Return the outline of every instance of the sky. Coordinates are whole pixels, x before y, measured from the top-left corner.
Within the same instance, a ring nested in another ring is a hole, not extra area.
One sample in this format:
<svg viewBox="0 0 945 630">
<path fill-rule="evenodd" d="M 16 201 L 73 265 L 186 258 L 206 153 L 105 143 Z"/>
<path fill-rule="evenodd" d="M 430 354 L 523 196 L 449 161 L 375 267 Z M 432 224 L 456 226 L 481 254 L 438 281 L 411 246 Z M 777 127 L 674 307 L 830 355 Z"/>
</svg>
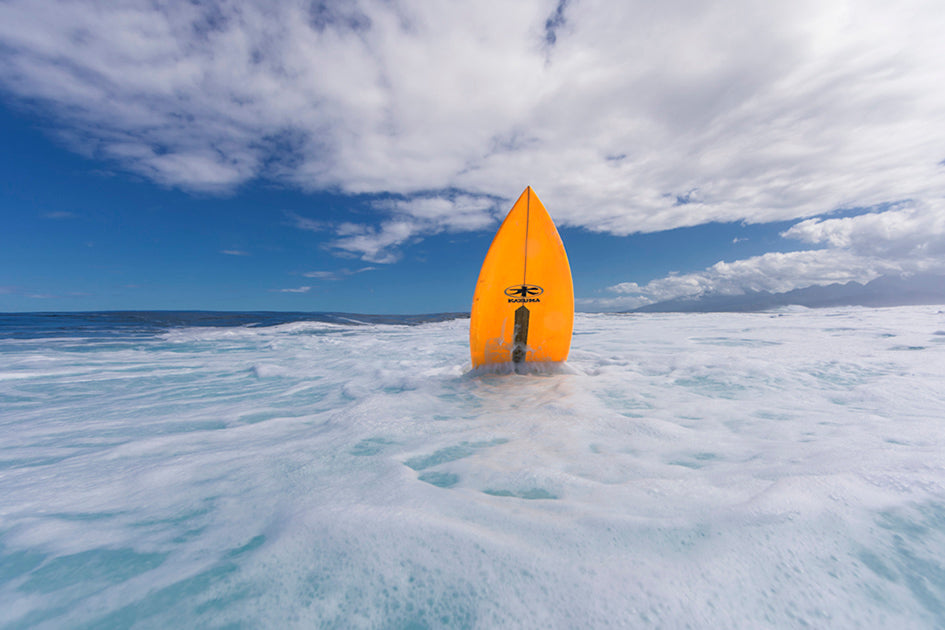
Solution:
<svg viewBox="0 0 945 630">
<path fill-rule="evenodd" d="M 531 184 L 556 222 L 570 258 L 578 310 L 623 310 L 672 298 L 763 290 L 779 292 L 813 285 L 945 272 L 945 5 L 939 0 L 824 0 L 777 3 L 756 0 L 702 1 L 480 0 L 473 2 L 386 0 L 194 2 L 184 1 L 4 0 L 0 8 L 0 311 L 195 309 L 416 313 L 468 311 L 479 267 L 502 218 L 525 187 Z"/>
</svg>

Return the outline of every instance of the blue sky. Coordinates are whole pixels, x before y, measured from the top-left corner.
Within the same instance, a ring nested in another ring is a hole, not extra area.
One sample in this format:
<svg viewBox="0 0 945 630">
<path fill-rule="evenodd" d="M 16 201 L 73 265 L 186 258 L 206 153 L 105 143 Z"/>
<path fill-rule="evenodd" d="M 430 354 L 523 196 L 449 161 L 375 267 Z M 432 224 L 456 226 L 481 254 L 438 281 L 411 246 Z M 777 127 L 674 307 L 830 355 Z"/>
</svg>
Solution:
<svg viewBox="0 0 945 630">
<path fill-rule="evenodd" d="M 942 3 L 816 2 L 776 8 L 740 0 L 722 4 L 629 2 L 619 8 L 589 0 L 457 3 L 338 1 L 168 3 L 12 0 L 0 6 L 0 311 L 148 309 L 238 309 L 412 313 L 468 310 L 478 269 L 500 220 L 527 184 L 533 186 L 558 224 L 572 263 L 579 310 L 618 310 L 682 296 L 791 288 L 945 270 L 945 83 Z"/>
</svg>

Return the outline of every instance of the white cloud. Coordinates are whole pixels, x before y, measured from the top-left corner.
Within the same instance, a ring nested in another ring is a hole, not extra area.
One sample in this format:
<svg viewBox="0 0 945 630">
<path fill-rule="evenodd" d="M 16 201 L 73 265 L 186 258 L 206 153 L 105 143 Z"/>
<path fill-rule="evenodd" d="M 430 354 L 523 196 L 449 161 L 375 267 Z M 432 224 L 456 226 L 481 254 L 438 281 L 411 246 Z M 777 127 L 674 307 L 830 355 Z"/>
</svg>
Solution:
<svg viewBox="0 0 945 630">
<path fill-rule="evenodd" d="M 221 250 L 222 254 L 234 256 L 247 256 L 251 255 L 247 252 L 242 250 Z"/>
<path fill-rule="evenodd" d="M 838 208 L 864 207 L 902 199 L 927 200 L 943 196 L 945 81 L 945 5 L 937 0 L 804 0 L 781 4 L 739 0 L 723 3 L 584 0 L 580 2 L 483 0 L 475 3 L 363 0 L 333 3 L 310 1 L 107 3 L 85 0 L 8 0 L 0 4 L 0 84 L 22 102 L 39 102 L 56 114 L 61 137 L 73 147 L 171 186 L 219 193 L 260 177 L 312 189 L 404 195 L 403 200 L 376 208 L 380 221 L 338 234 L 334 247 L 369 261 L 394 261 L 398 247 L 443 230 L 481 229 L 494 213 L 486 207 L 456 213 L 458 195 L 509 202 L 529 183 L 535 187 L 558 223 L 621 235 L 719 221 L 765 222 L 814 216 Z"/>
<path fill-rule="evenodd" d="M 945 254 L 945 199 L 913 204 L 904 204 L 891 210 L 838 219 L 810 219 L 797 224 L 785 232 L 783 236 L 814 244 L 821 244 L 836 248 L 844 248 L 861 255 L 872 255 L 917 261 L 932 259 L 928 264 L 934 264 L 938 257 Z"/>
<path fill-rule="evenodd" d="M 357 269 L 342 268 L 337 270 L 325 270 L 311 271 L 302 273 L 303 276 L 323 280 L 337 280 L 343 277 L 362 273 L 376 269 L 376 267 L 368 266 Z"/>
<path fill-rule="evenodd" d="M 286 293 L 306 293 L 311 290 L 311 286 L 302 286 L 295 288 L 288 288 L 276 290 L 276 291 Z"/>
<path fill-rule="evenodd" d="M 454 232 L 484 229 L 492 225 L 497 217 L 499 210 L 495 200 L 490 197 L 444 193 L 440 196 L 423 195 L 406 198 L 393 198 L 374 202 L 373 207 L 389 218 L 376 225 L 348 222 L 335 225 L 329 225 L 294 216 L 296 226 L 302 229 L 317 230 L 331 229 L 336 237 L 327 245 L 345 255 L 356 256 L 368 262 L 381 263 L 391 263 L 400 259 L 400 248 L 427 236 L 443 232 Z"/>
<path fill-rule="evenodd" d="M 501 211 L 497 205 L 497 200 L 489 197 L 459 194 L 451 196 L 438 196 L 428 195 L 378 202 L 374 207 L 398 215 L 407 216 L 416 221 L 436 224 L 438 228 L 449 231 L 466 231 L 479 230 L 489 227 Z"/>
<path fill-rule="evenodd" d="M 290 220 L 292 225 L 299 229 L 316 232 L 320 232 L 331 228 L 330 224 L 326 222 L 311 219 L 292 212 L 287 211 L 284 213 Z"/>
<path fill-rule="evenodd" d="M 308 277 L 319 279 L 335 279 L 338 277 L 338 273 L 334 271 L 310 271 L 302 274 L 303 276 Z"/>
<path fill-rule="evenodd" d="M 865 260 L 844 250 L 812 250 L 786 253 L 775 252 L 731 262 L 721 261 L 702 271 L 684 274 L 675 274 L 654 280 L 642 286 L 632 282 L 621 283 L 609 288 L 617 297 L 583 301 L 585 308 L 626 309 L 677 298 L 694 298 L 706 295 L 736 295 L 751 291 L 785 292 L 796 288 L 818 284 L 844 283 L 852 280 L 864 283 L 893 270 L 894 266 L 881 259 Z"/>
<path fill-rule="evenodd" d="M 383 222 L 380 226 L 375 227 L 367 225 L 348 223 L 341 224 L 337 229 L 338 237 L 330 245 L 335 248 L 351 255 L 355 255 L 366 261 L 384 264 L 396 262 L 400 257 L 397 248 L 410 241 L 424 230 L 420 224 L 407 220 L 391 220 Z"/>
<path fill-rule="evenodd" d="M 619 283 L 608 289 L 616 296 L 597 299 L 585 299 L 580 304 L 585 308 L 630 309 L 660 301 L 709 295 L 736 295 L 751 291 L 783 292 L 814 285 L 854 282 L 866 283 L 880 276 L 900 276 L 922 273 L 945 274 L 945 200 L 936 200 L 930 203 L 903 203 L 889 209 L 838 219 L 813 219 L 800 222 L 782 233 L 783 237 L 825 247 L 821 249 L 783 253 L 775 252 L 731 262 L 721 261 L 702 271 L 658 278 L 642 286 L 634 282 Z"/>
</svg>

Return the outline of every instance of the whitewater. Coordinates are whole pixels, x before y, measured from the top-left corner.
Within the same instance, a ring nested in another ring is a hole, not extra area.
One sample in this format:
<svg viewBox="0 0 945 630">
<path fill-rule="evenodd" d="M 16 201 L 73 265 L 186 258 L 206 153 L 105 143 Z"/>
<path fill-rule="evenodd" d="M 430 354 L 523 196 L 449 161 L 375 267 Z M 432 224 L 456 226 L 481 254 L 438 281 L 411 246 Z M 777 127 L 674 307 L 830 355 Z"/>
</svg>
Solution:
<svg viewBox="0 0 945 630">
<path fill-rule="evenodd" d="M 787 310 L 750 314 L 578 314 L 568 364 L 521 375 L 470 371 L 467 318 L 297 318 L 273 323 L 257 316 L 163 323 L 113 314 L 102 323 L 5 315 L 0 328 L 0 628 L 940 628 L 945 627 L 945 306 Z"/>
</svg>

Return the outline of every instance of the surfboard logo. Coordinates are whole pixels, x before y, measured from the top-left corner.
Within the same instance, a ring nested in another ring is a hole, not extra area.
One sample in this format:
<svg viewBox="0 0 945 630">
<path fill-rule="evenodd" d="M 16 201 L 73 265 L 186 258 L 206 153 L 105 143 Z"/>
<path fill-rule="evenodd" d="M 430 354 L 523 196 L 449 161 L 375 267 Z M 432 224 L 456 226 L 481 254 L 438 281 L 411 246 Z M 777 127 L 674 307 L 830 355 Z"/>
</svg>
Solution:
<svg viewBox="0 0 945 630">
<path fill-rule="evenodd" d="M 544 292 L 543 288 L 537 285 L 523 284 L 507 287 L 504 291 L 505 295 L 509 297 L 508 303 L 537 302 L 541 301 L 537 298 Z"/>
</svg>

